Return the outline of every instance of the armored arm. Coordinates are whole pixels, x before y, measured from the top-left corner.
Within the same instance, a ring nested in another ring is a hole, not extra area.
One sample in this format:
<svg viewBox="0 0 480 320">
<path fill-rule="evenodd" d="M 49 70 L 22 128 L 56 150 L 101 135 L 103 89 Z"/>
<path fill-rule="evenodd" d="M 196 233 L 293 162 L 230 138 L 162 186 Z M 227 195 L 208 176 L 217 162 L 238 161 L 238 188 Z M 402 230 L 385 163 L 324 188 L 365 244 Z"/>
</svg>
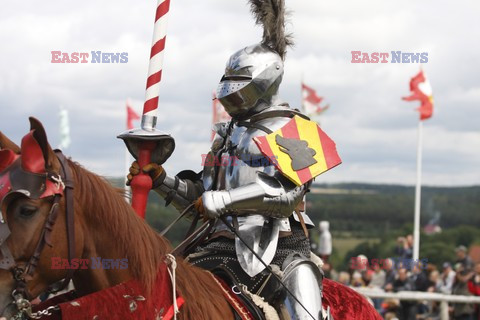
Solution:
<svg viewBox="0 0 480 320">
<path fill-rule="evenodd" d="M 166 200 L 166 205 L 171 203 L 178 211 L 182 211 L 189 205 L 199 197 L 201 196 L 204 191 L 201 175 L 189 170 L 187 171 L 183 171 L 174 177 L 166 176 L 163 181 L 155 190 L 158 194 Z"/>
<path fill-rule="evenodd" d="M 306 191 L 305 184 L 298 187 L 283 177 L 273 177 L 258 171 L 256 181 L 247 185 L 228 190 L 216 191 L 207 191 L 203 194 L 202 198 L 205 209 L 209 217 L 217 217 L 226 213 L 240 214 L 249 214 L 256 213 L 272 217 L 281 218 L 289 217 L 294 211 L 298 204 L 302 199 Z"/>
<path fill-rule="evenodd" d="M 166 200 L 167 206 L 170 202 L 177 210 L 182 211 L 189 205 L 203 194 L 205 190 L 204 177 L 203 172 L 198 173 L 188 170 L 181 172 L 174 177 L 166 176 L 162 183 L 154 190 Z M 213 140 L 211 150 L 209 154 L 214 154 L 223 147 L 228 124 L 224 123 L 216 123 L 213 128 L 216 134 Z M 206 184 L 211 186 L 213 182 L 212 178 L 213 174 L 206 178 Z M 205 170 L 210 171 L 214 170 L 213 166 L 205 166 Z"/>
</svg>

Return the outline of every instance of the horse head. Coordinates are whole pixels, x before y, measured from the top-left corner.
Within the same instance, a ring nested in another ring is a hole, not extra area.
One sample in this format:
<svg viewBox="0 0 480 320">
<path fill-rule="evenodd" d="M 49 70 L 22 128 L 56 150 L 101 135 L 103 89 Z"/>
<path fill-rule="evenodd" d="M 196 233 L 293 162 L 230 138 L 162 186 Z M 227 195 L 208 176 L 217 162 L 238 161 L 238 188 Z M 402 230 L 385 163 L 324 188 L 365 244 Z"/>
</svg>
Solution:
<svg viewBox="0 0 480 320">
<path fill-rule="evenodd" d="M 86 170 L 72 161 L 65 159 L 62 154 L 52 150 L 42 124 L 34 118 L 30 118 L 30 131 L 24 136 L 20 148 L 0 132 L 0 308 L 0 316 L 9 318 L 18 313 L 20 305 L 53 288 L 62 279 L 72 280 L 77 294 L 81 296 L 105 289 L 132 279 L 137 279 L 149 294 L 156 279 L 159 264 L 163 261 L 165 252 L 170 248 L 167 240 L 159 237 L 133 210 L 124 198 L 123 191 L 113 187 L 104 179 Z M 118 261 L 127 261 L 128 265 L 122 267 L 118 267 Z"/>
<path fill-rule="evenodd" d="M 64 190 L 64 185 L 61 180 L 61 164 L 48 142 L 44 128 L 38 120 L 30 117 L 30 132 L 24 136 L 20 148 L 4 135 L 0 133 L 0 262 L 0 315 L 11 317 L 16 311 L 12 293 L 22 291 L 26 296 L 35 297 L 45 290 L 49 284 L 65 277 L 66 270 L 52 270 L 50 257 L 66 257 L 68 252 L 66 242 L 60 240 L 66 238 L 65 228 L 54 228 L 49 235 L 44 248 L 38 256 L 38 262 L 32 259 L 45 232 L 46 221 L 53 210 L 52 206 L 57 202 L 56 206 L 63 207 L 65 202 L 62 198 Z M 65 223 L 63 215 L 59 214 L 57 224 Z M 26 285 L 25 289 L 20 289 L 22 284 Z M 52 243 L 60 244 L 53 247 Z"/>
</svg>

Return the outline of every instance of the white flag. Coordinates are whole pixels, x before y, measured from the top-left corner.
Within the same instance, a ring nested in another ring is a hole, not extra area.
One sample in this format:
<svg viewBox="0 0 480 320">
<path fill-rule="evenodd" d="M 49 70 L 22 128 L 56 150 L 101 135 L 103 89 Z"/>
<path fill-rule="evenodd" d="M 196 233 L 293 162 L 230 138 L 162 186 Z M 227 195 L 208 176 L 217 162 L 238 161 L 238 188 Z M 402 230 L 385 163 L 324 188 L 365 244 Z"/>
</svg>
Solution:
<svg viewBox="0 0 480 320">
<path fill-rule="evenodd" d="M 68 148 L 71 142 L 70 137 L 70 132 L 68 115 L 68 111 L 65 109 L 61 108 L 60 111 L 60 142 L 59 149 L 64 149 Z"/>
</svg>

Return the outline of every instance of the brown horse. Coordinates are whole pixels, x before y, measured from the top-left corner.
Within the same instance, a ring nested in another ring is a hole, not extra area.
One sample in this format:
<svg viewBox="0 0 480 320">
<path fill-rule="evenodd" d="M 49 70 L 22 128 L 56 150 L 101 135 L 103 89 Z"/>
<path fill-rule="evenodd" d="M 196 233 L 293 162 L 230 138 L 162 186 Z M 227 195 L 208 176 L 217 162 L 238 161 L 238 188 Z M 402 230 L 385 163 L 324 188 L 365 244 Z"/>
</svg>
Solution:
<svg viewBox="0 0 480 320">
<path fill-rule="evenodd" d="M 83 168 L 78 164 L 68 160 L 74 184 L 75 240 L 75 258 L 89 259 L 94 256 L 111 259 L 128 259 L 128 269 L 77 269 L 73 276 L 73 283 L 79 296 L 87 295 L 135 279 L 142 285 L 147 301 L 157 277 L 159 268 L 165 261 L 165 257 L 172 249 L 167 240 L 159 235 L 137 216 L 124 199 L 121 191 L 112 187 L 107 181 Z M 2 205 L 3 218 L 11 233 L 5 243 L 9 249 L 16 265 L 25 266 L 34 252 L 52 206 L 53 196 L 35 199 L 25 196 L 18 196 Z M 184 298 L 185 302 L 180 309 L 179 319 L 233 319 L 233 313 L 220 288 L 208 272 L 192 266 L 177 257 L 176 286 L 178 294 Z M 35 272 L 26 282 L 30 297 L 35 297 L 45 291 L 48 286 L 66 277 L 67 270 L 52 269 L 52 257 L 68 258 L 65 206 L 65 197 L 61 197 L 57 220 L 51 234 L 51 246 L 46 245 L 42 251 Z M 330 302 L 335 319 L 377 319 L 376 314 L 364 299 L 347 288 L 335 285 L 327 281 L 324 290 L 332 289 L 326 297 Z M 26 143 L 20 148 L 0 133 L 0 178 L 17 165 L 22 165 L 23 169 L 32 167 L 31 163 L 36 155 L 29 151 Z M 31 118 L 31 131 L 41 151 L 42 163 L 46 172 L 60 174 L 62 165 L 49 144 L 44 130 L 40 122 Z M 12 301 L 12 293 L 16 283 L 10 271 L 0 269 L 0 317 L 12 317 L 16 312 L 16 308 Z M 336 312 L 336 297 L 346 298 L 353 307 L 341 306 L 342 313 Z M 170 290 L 164 295 L 173 295 Z M 19 155 L 12 158 L 12 154 Z"/>
</svg>

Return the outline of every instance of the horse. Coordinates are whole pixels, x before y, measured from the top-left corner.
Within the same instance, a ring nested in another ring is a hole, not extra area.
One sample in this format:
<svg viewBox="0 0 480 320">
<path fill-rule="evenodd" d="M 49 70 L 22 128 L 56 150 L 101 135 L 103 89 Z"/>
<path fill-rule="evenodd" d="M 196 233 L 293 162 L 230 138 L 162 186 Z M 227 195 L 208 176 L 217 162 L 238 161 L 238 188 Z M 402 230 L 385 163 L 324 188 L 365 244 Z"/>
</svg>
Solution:
<svg viewBox="0 0 480 320">
<path fill-rule="evenodd" d="M 141 218 L 137 215 L 125 200 L 123 191 L 112 186 L 103 178 L 89 171 L 70 159 L 64 160 L 51 148 L 44 128 L 40 121 L 30 117 L 30 132 L 23 138 L 20 148 L 0 132 L 0 201 L 3 197 L 1 190 L 9 183 L 9 190 L 17 182 L 14 170 L 27 171 L 48 181 L 42 185 L 43 195 L 35 197 L 27 191 L 15 192 L 13 197 L 5 196 L 2 202 L 0 221 L 9 231 L 5 240 L 0 231 L 0 260 L 10 253 L 13 267 L 8 270 L 0 270 L 0 316 L 9 319 L 18 313 L 14 297 L 17 293 L 19 281 L 24 283 L 24 291 L 30 300 L 46 291 L 49 286 L 71 276 L 77 297 L 86 297 L 134 281 L 141 293 L 136 300 L 126 294 L 99 307 L 113 312 L 127 302 L 131 312 L 129 319 L 161 319 L 163 310 L 138 310 L 136 305 L 147 304 L 152 308 L 151 300 L 160 296 L 172 296 L 174 292 L 185 301 L 179 308 L 178 319 L 236 319 L 223 289 L 209 272 L 193 266 L 180 257 L 176 257 L 175 282 L 171 283 L 172 278 L 168 272 L 159 272 L 162 266 L 171 267 L 166 259 L 173 248 L 168 240 L 157 233 Z M 324 283 L 324 306 L 330 306 L 334 319 L 352 319 L 363 320 L 382 319 L 363 297 L 347 287 L 326 279 Z M 83 261 L 98 257 L 112 261 L 128 261 L 128 268 L 77 268 L 69 274 L 73 267 L 73 261 Z M 65 194 L 69 183 L 73 188 L 72 197 L 74 214 L 73 237 L 69 243 L 68 218 L 68 198 Z M 45 244 L 38 255 L 33 274 L 25 274 L 32 257 L 38 252 L 38 245 L 45 238 Z M 164 280 L 177 290 L 155 293 L 157 284 Z M 52 268 L 54 259 L 71 263 L 69 268 Z M 56 220 L 50 223 L 52 211 L 57 211 Z M 70 171 L 71 178 L 65 179 L 65 171 Z M 77 312 L 77 319 L 88 319 Z M 45 226 L 49 226 L 48 238 L 45 234 Z M 70 308 L 77 306 L 72 302 Z M 10 177 L 10 183 L 4 177 Z"/>
</svg>

